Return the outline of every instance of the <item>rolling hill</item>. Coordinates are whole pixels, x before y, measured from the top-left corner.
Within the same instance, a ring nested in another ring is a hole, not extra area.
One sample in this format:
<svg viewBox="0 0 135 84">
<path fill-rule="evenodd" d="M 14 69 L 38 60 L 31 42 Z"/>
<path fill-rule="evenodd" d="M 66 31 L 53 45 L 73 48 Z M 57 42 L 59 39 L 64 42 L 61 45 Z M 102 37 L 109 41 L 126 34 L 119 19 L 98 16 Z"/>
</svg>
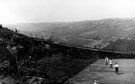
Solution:
<svg viewBox="0 0 135 84">
<path fill-rule="evenodd" d="M 36 33 L 38 37 L 50 38 L 56 42 L 63 43 L 63 42 L 68 44 L 81 45 L 79 46 L 94 48 L 111 50 L 112 52 L 112 48 L 113 46 L 113 51 L 116 51 L 125 52 L 125 50 L 123 48 L 127 47 L 126 52 L 129 52 L 131 53 L 135 50 L 134 48 L 130 49 L 131 47 L 131 45 L 134 45 L 135 35 L 135 19 L 127 18 L 123 19 L 119 18 L 113 18 L 115 19 L 108 18 L 110 19 L 92 20 L 83 21 L 73 22 L 66 22 L 54 23 L 56 22 L 50 23 L 37 23 L 23 24 L 19 24 L 11 25 L 8 27 L 19 28 L 23 28 L 26 35 L 26 30 L 32 33 L 27 33 L 27 35 L 34 36 L 35 36 Z M 128 43 L 130 46 L 127 46 Z"/>
</svg>

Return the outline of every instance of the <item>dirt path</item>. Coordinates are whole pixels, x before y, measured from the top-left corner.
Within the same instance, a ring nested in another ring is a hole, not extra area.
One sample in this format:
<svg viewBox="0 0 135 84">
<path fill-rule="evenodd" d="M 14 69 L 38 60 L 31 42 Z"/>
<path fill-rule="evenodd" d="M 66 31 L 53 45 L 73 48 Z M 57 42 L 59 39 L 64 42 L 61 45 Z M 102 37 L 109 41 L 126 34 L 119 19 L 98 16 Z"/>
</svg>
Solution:
<svg viewBox="0 0 135 84">
<path fill-rule="evenodd" d="M 98 84 L 135 84 L 135 59 L 117 59 L 113 60 L 113 64 L 117 62 L 119 64 L 120 68 L 119 67 L 120 72 L 119 75 L 117 75 L 114 73 L 114 69 L 110 69 L 108 64 L 107 67 L 104 62 L 104 59 L 99 59 L 99 60 L 92 64 L 88 67 L 83 70 L 79 73 L 71 78 L 69 80 L 70 83 L 79 84 L 93 84 L 93 81 L 96 80 L 98 81 Z"/>
</svg>

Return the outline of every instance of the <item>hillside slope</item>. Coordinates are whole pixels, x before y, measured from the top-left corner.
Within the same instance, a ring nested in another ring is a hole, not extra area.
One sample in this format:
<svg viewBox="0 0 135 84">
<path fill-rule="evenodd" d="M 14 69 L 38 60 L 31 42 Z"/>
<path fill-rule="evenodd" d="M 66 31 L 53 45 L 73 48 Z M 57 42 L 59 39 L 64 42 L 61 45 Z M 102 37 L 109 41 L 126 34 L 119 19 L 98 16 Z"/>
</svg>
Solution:
<svg viewBox="0 0 135 84">
<path fill-rule="evenodd" d="M 135 40 L 135 18 L 131 19 L 125 18 L 127 19 L 114 18 L 116 19 L 110 19 L 92 20 L 84 21 L 72 22 L 54 23 L 40 23 L 22 24 L 13 25 L 11 26 L 15 28 L 17 27 L 24 28 L 27 30 L 34 30 L 34 32 L 28 33 L 27 31 L 27 35 L 35 37 L 36 36 L 42 38 L 42 37 L 46 38 L 50 38 L 56 42 L 77 45 L 85 47 L 95 48 L 102 49 L 112 50 L 112 48 L 110 48 L 111 45 L 119 47 L 119 48 L 120 49 L 115 49 L 113 50 L 120 51 L 118 50 L 123 51 L 122 52 L 126 50 L 122 50 L 124 46 L 128 48 L 129 51 L 125 51 L 128 52 L 129 52 L 135 51 L 133 48 L 131 51 L 130 51 L 129 46 L 125 46 L 125 44 L 124 40 L 131 41 Z M 116 44 L 116 42 L 114 41 L 120 40 L 122 39 L 123 40 L 121 46 Z M 131 44 L 129 45 L 134 45 L 134 42 L 127 42 Z M 26 35 L 26 32 L 22 32 L 25 33 Z M 29 29 L 26 29 L 27 28 Z"/>
<path fill-rule="evenodd" d="M 97 56 L 93 55 L 94 54 L 89 53 L 90 51 L 86 49 L 79 49 L 75 47 L 66 46 L 57 44 L 54 44 L 54 43 L 50 41 L 37 38 L 32 38 L 19 33 L 11 30 L 7 28 L 3 27 L 4 28 L 0 28 L 0 47 L 1 51 L 0 52 L 0 80 L 4 81 L 6 84 L 15 84 L 19 83 L 20 84 L 31 84 L 31 80 L 32 82 L 35 78 L 37 83 L 37 81 L 43 82 L 40 84 L 60 84 L 64 83 L 67 79 L 81 71 L 83 69 L 90 64 L 97 60 Z M 21 48 L 17 48 L 16 50 L 16 54 L 11 53 L 9 52 L 7 46 L 10 45 L 10 46 L 13 50 L 15 46 L 21 46 Z M 36 80 L 38 79 L 43 79 L 41 80 Z M 11 81 L 6 81 L 4 80 L 9 80 Z M 6 61 L 6 65 L 5 63 Z M 8 65 L 7 63 L 8 61 Z"/>
</svg>

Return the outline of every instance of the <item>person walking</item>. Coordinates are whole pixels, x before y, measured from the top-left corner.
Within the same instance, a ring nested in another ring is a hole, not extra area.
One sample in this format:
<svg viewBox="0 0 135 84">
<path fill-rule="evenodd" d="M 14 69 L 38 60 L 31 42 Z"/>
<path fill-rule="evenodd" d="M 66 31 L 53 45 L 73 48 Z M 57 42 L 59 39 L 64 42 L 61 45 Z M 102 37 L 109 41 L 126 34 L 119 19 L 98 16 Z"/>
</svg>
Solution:
<svg viewBox="0 0 135 84">
<path fill-rule="evenodd" d="M 119 72 L 119 66 L 116 62 L 114 66 L 115 70 L 115 73 L 118 74 Z"/>
<path fill-rule="evenodd" d="M 105 57 L 105 61 L 106 65 L 108 65 L 108 61 L 109 61 L 108 57 Z"/>
<path fill-rule="evenodd" d="M 112 69 L 113 68 L 112 59 L 109 59 L 110 68 Z"/>
<path fill-rule="evenodd" d="M 96 80 L 94 80 L 94 84 L 98 84 L 98 81 Z"/>
</svg>

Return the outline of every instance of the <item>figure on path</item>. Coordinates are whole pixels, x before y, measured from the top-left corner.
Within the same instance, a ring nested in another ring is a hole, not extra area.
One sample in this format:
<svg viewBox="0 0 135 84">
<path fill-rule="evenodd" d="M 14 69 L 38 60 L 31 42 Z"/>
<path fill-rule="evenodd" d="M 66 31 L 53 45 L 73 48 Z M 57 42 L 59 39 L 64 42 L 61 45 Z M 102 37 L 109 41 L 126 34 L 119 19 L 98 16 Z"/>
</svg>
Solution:
<svg viewBox="0 0 135 84">
<path fill-rule="evenodd" d="M 108 57 L 105 57 L 105 61 L 106 65 L 108 65 L 108 61 L 109 61 Z"/>
<path fill-rule="evenodd" d="M 98 81 L 96 80 L 94 80 L 94 84 L 98 84 Z"/>
<path fill-rule="evenodd" d="M 3 28 L 1 23 L 0 25 L 0 29 L 2 29 Z"/>
<path fill-rule="evenodd" d="M 119 66 L 116 62 L 114 66 L 115 70 L 115 73 L 118 74 L 119 72 Z"/>
<path fill-rule="evenodd" d="M 110 68 L 112 69 L 113 68 L 112 59 L 109 59 Z"/>
</svg>

